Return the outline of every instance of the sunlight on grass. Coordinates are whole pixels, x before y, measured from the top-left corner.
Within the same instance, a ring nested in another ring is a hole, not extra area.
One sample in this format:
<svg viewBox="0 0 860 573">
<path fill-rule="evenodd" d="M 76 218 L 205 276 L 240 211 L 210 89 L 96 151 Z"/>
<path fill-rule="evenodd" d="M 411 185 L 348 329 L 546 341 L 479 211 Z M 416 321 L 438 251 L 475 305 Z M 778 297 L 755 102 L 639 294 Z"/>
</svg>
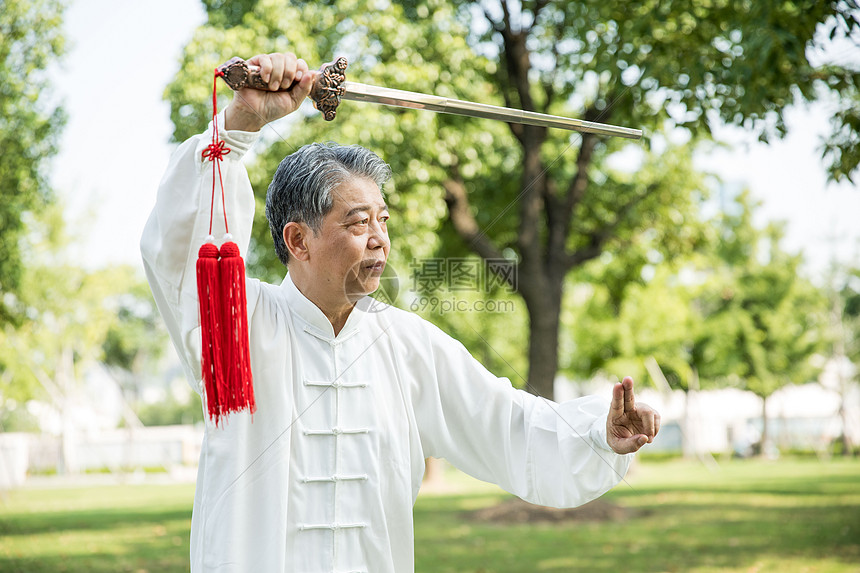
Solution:
<svg viewBox="0 0 860 573">
<path fill-rule="evenodd" d="M 857 571 L 860 560 L 860 461 L 813 462 L 784 459 L 774 464 L 754 461 L 724 463 L 713 473 L 697 463 L 680 461 L 639 463 L 623 483 L 605 498 L 630 510 L 632 517 L 618 521 L 521 524 L 485 523 L 470 520 L 467 514 L 509 498 L 500 490 L 458 474 L 447 475 L 443 488 L 422 493 L 415 507 L 417 573 L 501 573 L 590 571 L 704 572 L 789 572 L 844 573 Z M 156 486 L 131 485 L 66 489 L 26 489 L 14 491 L 0 501 L 0 571 L 12 573 L 73 572 L 154 572 L 188 571 L 188 547 L 193 485 Z"/>
<path fill-rule="evenodd" d="M 18 490 L 9 495 L 0 506 L 0 571 L 36 573 L 50 571 L 91 572 L 125 571 L 144 572 L 188 571 L 188 548 L 193 485 L 167 486 L 144 486 L 136 485 L 56 489 Z"/>
<path fill-rule="evenodd" d="M 473 524 L 471 536 L 458 542 L 444 536 L 445 523 L 436 516 L 450 514 L 462 505 L 456 498 L 420 499 L 416 507 L 416 539 L 417 571 L 429 573 L 439 571 L 512 573 L 526 571 L 631 571 L 842 572 L 857 571 L 860 560 L 860 462 L 836 460 L 828 462 L 785 460 L 775 463 L 753 461 L 723 463 L 712 473 L 698 462 L 638 463 L 627 479 L 605 498 L 639 512 L 636 518 L 616 522 L 537 525 Z M 459 543 L 458 560 L 449 560 L 452 543 Z"/>
</svg>

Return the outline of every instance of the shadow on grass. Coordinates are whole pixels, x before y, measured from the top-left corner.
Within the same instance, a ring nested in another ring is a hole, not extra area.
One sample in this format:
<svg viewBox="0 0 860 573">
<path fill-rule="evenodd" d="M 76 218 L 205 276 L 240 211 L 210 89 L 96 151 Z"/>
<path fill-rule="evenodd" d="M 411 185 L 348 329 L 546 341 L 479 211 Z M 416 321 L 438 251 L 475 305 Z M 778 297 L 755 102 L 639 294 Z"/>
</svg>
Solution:
<svg viewBox="0 0 860 573">
<path fill-rule="evenodd" d="M 168 573 L 189 571 L 189 556 L 188 548 L 169 546 L 162 548 L 151 544 L 138 543 L 130 544 L 122 554 L 105 552 L 83 555 L 62 555 L 54 557 L 26 558 L 12 558 L 0 556 L 0 570 L 4 573 L 52 573 L 57 572 L 80 573 L 115 573 L 122 572 L 145 573 Z"/>
<path fill-rule="evenodd" d="M 466 520 L 463 513 L 509 499 L 503 494 L 420 497 L 415 507 L 416 569 L 418 573 L 478 573 L 663 571 L 716 570 L 738 573 L 756 569 L 762 571 L 855 571 L 860 559 L 860 464 L 835 467 L 794 465 L 777 466 L 757 465 L 730 467 L 714 476 L 693 465 L 675 465 L 651 476 L 651 483 L 611 491 L 608 500 L 637 510 L 628 518 L 611 521 L 513 525 L 477 523 Z M 33 494 L 17 505 L 15 512 L 0 513 L 0 573 L 94 572 L 188 572 L 188 543 L 192 492 L 183 487 L 145 490 L 75 492 L 85 500 L 74 500 L 78 509 L 62 511 L 47 501 L 67 499 L 68 492 L 53 492 L 50 500 Z M 34 498 L 47 512 L 27 513 Z"/>
<path fill-rule="evenodd" d="M 832 496 L 839 493 L 850 493 L 860 487 L 860 480 L 857 476 L 843 475 L 821 476 L 813 480 L 808 477 L 783 477 L 773 478 L 763 475 L 755 479 L 733 482 L 715 482 L 672 484 L 670 489 L 674 492 L 683 492 L 717 494 L 758 494 L 788 496 Z M 624 497 L 635 497 L 650 496 L 657 492 L 666 491 L 666 487 L 661 484 L 653 485 L 649 484 L 645 485 L 638 484 L 633 488 L 617 488 L 615 494 Z"/>
<path fill-rule="evenodd" d="M 850 571 L 860 560 L 860 506 L 855 495 L 849 498 L 826 494 L 831 489 L 850 495 L 857 490 L 857 477 L 828 476 L 815 483 L 789 477 L 775 483 L 729 484 L 719 488 L 686 486 L 664 490 L 638 490 L 613 496 L 614 503 L 634 502 L 643 513 L 629 520 L 594 523 L 576 523 L 496 525 L 478 524 L 462 519 L 465 499 L 455 497 L 420 500 L 415 509 L 417 571 L 426 573 L 467 572 L 519 573 L 525 571 L 686 571 L 694 569 L 745 571 L 765 562 L 765 570 L 817 570 L 822 562 L 832 563 L 840 571 Z"/>
<path fill-rule="evenodd" d="M 160 525 L 170 521 L 191 519 L 191 509 L 164 511 L 165 510 L 149 511 L 143 510 L 131 511 L 125 508 L 67 512 L 43 512 L 31 514 L 0 515 L 0 536 L 24 536 L 67 531 L 102 530 L 111 530 L 126 526 L 139 527 L 149 525 Z"/>
<path fill-rule="evenodd" d="M 130 510 L 126 508 L 67 512 L 46 512 L 35 514 L 17 514 L 0 516 L 0 573 L 46 573 L 51 572 L 100 573 L 132 572 L 137 573 L 184 572 L 189 570 L 189 547 L 190 509 L 176 509 Z"/>
</svg>

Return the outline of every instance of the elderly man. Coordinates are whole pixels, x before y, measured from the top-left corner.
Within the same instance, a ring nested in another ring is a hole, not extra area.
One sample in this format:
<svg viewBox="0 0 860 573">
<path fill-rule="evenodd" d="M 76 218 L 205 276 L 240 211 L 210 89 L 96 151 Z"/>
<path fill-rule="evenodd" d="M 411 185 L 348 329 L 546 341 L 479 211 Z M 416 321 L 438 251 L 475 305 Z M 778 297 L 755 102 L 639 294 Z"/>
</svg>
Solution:
<svg viewBox="0 0 860 573">
<path fill-rule="evenodd" d="M 659 414 L 634 400 L 632 379 L 615 386 L 611 406 L 592 397 L 557 404 L 512 388 L 509 382 L 489 374 L 461 345 L 421 318 L 395 308 L 370 303 L 389 254 L 388 211 L 381 189 L 389 175 L 388 166 L 366 148 L 314 144 L 284 158 L 269 187 L 266 209 L 277 253 L 290 272 L 279 286 L 247 278 L 249 333 L 257 412 L 236 412 L 218 426 L 207 419 L 192 517 L 191 561 L 194 572 L 399 573 L 414 570 L 412 507 L 422 481 L 425 457 L 443 457 L 462 470 L 534 503 L 562 507 L 576 506 L 597 497 L 619 482 L 629 467 L 630 454 L 652 440 L 659 428 Z M 141 242 L 144 264 L 156 300 L 193 388 L 202 393 L 195 256 L 208 231 L 212 174 L 200 155 L 212 138 L 209 133 L 187 140 L 172 156 Z M 231 151 L 224 159 L 222 173 L 232 234 L 243 252 L 249 241 L 255 198 L 240 159 L 255 141 L 262 126 L 296 110 L 311 88 L 312 71 L 291 53 L 251 57 L 272 91 L 241 90 L 221 116 L 222 136 Z M 288 92 L 275 92 L 280 85 L 294 85 Z"/>
</svg>

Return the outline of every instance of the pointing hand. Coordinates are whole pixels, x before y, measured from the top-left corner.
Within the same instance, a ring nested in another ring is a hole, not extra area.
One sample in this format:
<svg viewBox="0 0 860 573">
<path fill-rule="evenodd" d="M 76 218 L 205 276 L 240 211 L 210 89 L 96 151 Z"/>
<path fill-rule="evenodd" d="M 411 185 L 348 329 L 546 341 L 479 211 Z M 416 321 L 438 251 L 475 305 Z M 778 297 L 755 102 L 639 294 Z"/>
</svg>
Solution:
<svg viewBox="0 0 860 573">
<path fill-rule="evenodd" d="M 613 396 L 607 420 L 607 443 L 616 453 L 623 454 L 635 452 L 647 443 L 652 442 L 660 427 L 660 416 L 658 412 L 645 404 L 635 402 L 633 388 L 634 384 L 632 378 L 626 376 L 621 383 L 616 384 L 613 390 Z"/>
</svg>

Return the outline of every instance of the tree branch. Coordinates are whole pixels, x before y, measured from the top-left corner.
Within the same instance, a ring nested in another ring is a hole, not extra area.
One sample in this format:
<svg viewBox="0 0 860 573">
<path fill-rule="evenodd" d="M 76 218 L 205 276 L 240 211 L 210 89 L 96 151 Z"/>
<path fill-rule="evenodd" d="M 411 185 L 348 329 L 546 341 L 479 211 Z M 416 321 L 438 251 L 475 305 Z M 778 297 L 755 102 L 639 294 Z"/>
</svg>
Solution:
<svg viewBox="0 0 860 573">
<path fill-rule="evenodd" d="M 550 0 L 536 0 L 531 7 L 532 2 L 523 1 L 521 3 L 521 10 L 530 10 L 532 15 L 532 24 L 527 28 L 523 28 L 523 31 L 529 33 L 536 23 L 541 13 L 549 3 Z"/>
<path fill-rule="evenodd" d="M 543 83 L 545 101 L 542 107 L 542 113 L 548 113 L 556 95 L 555 84 L 559 69 L 558 63 L 559 55 L 558 47 L 559 45 L 558 38 L 560 38 L 563 30 L 563 23 L 554 27 L 556 41 L 552 42 L 551 51 L 553 59 L 553 67 L 549 77 L 548 81 Z M 538 1 L 534 10 L 534 22 L 536 25 L 540 12 L 547 6 L 548 0 Z"/>
<path fill-rule="evenodd" d="M 561 199 L 558 195 L 558 189 L 555 181 L 550 177 L 546 177 L 544 188 L 543 198 L 545 202 L 545 213 L 548 232 L 548 237 L 546 250 L 548 257 L 552 257 L 554 253 L 564 253 L 567 235 L 564 229 L 570 226 L 565 224 L 569 217 L 565 213 Z"/>
<path fill-rule="evenodd" d="M 485 17 L 495 31 L 500 32 L 503 30 L 503 25 L 498 22 L 494 19 L 492 17 L 485 7 L 483 7 L 483 13 Z"/>
<path fill-rule="evenodd" d="M 503 41 L 504 60 L 508 75 L 513 84 L 520 101 L 520 107 L 525 110 L 534 111 L 534 103 L 531 96 L 528 75 L 531 66 L 528 50 L 526 46 L 527 31 L 514 31 L 512 25 L 506 2 L 502 1 L 503 15 L 503 26 L 500 31 Z"/>
<path fill-rule="evenodd" d="M 523 147 L 525 144 L 525 138 L 524 125 L 517 123 L 507 123 L 512 133 Z M 513 108 L 514 105 L 507 90 L 502 88 L 502 92 L 506 107 Z"/>
<path fill-rule="evenodd" d="M 523 146 L 523 169 L 521 185 L 522 190 L 519 195 L 520 224 L 517 242 L 520 250 L 521 258 L 520 266 L 525 268 L 525 273 L 543 273 L 547 271 L 544 267 L 545 259 L 541 246 L 540 222 L 546 209 L 545 197 L 547 192 L 546 187 L 548 179 L 541 159 L 540 150 L 546 135 L 546 131 L 538 132 L 532 129 L 527 129 Z"/>
<path fill-rule="evenodd" d="M 543 84 L 545 99 L 544 103 L 542 107 L 541 113 L 549 113 L 550 108 L 555 98 L 556 92 L 554 83 L 557 72 L 557 68 L 555 68 L 551 74 L 549 79 L 545 82 Z M 556 63 L 558 60 L 557 53 L 554 47 L 553 52 L 553 56 Z"/>
<path fill-rule="evenodd" d="M 567 253 L 565 257 L 565 265 L 568 270 L 572 268 L 597 257 L 603 252 L 606 242 L 613 237 L 619 225 L 625 221 L 630 211 L 658 188 L 656 184 L 648 185 L 644 192 L 636 195 L 618 209 L 614 220 L 595 232 L 589 234 L 589 244 L 571 253 Z"/>
<path fill-rule="evenodd" d="M 565 205 L 566 210 L 572 211 L 584 196 L 589 181 L 588 170 L 590 166 L 597 140 L 596 135 L 589 133 L 582 133 L 582 141 L 579 153 L 576 160 L 577 171 L 571 181 L 566 194 L 567 198 Z"/>
<path fill-rule="evenodd" d="M 486 235 L 480 228 L 472 212 L 464 182 L 459 173 L 458 167 L 455 165 L 451 167 L 450 177 L 442 183 L 445 193 L 445 200 L 448 210 L 450 220 L 456 232 L 473 251 L 484 259 L 500 262 L 506 259 L 498 248 Z M 502 272 L 498 274 L 511 288 L 516 290 L 518 286 L 513 273 L 507 272 Z"/>
<path fill-rule="evenodd" d="M 507 4 L 507 0 L 501 0 L 500 4 L 502 9 L 503 15 L 503 29 L 512 30 L 512 25 L 510 15 Z"/>
<path fill-rule="evenodd" d="M 504 15 L 503 22 L 496 21 L 484 6 L 482 10 L 485 18 L 493 29 L 495 31 L 504 37 L 505 32 L 510 26 L 510 19 L 506 5 L 502 2 L 503 11 Z M 506 107 L 516 107 L 510 95 L 509 89 L 511 82 L 510 73 L 507 67 L 500 68 L 500 74 L 503 69 L 508 79 L 507 86 L 500 81 L 501 91 Z M 521 145 L 524 144 L 523 135 L 523 124 L 509 123 L 508 125 L 512 133 Z M 504 39 L 503 41 L 503 49 L 504 47 Z"/>
<path fill-rule="evenodd" d="M 533 25 L 536 23 L 539 16 L 543 9 L 549 4 L 549 0 L 537 0 L 537 1 L 533 10 Z"/>
<path fill-rule="evenodd" d="M 566 239 L 570 233 L 574 210 L 585 195 L 590 181 L 588 171 L 592 162 L 594 150 L 597 142 L 597 137 L 589 133 L 583 133 L 581 146 L 576 161 L 577 170 L 570 182 L 563 203 L 559 200 L 561 212 L 559 217 L 562 221 L 559 231 L 562 241 L 562 249 Z"/>
</svg>

